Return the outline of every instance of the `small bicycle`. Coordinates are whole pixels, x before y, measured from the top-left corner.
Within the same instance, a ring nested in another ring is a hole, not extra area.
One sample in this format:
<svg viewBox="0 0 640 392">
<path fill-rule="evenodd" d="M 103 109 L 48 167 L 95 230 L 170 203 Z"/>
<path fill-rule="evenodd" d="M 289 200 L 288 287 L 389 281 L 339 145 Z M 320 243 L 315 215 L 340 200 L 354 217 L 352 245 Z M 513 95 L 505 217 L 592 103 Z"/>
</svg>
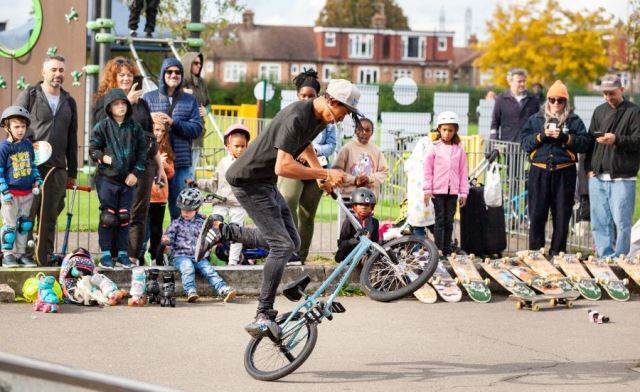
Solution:
<svg viewBox="0 0 640 392">
<path fill-rule="evenodd" d="M 432 275 L 438 263 L 438 253 L 435 244 L 424 237 L 404 236 L 380 245 L 369 239 L 358 221 L 348 210 L 339 194 L 333 193 L 332 196 L 357 231 L 358 244 L 313 294 L 309 295 L 304 291 L 312 279 L 307 275 L 289 284 L 283 290 L 284 296 L 294 302 L 304 299 L 292 311 L 281 315 L 276 320 L 282 329 L 279 337 L 269 336 L 252 338 L 246 348 L 244 358 L 245 369 L 253 378 L 264 381 L 271 381 L 279 379 L 293 372 L 303 364 L 314 349 L 318 336 L 317 326 L 324 320 L 332 320 L 334 314 L 346 312 L 344 306 L 335 299 L 360 261 L 365 259 L 360 278 L 361 283 L 370 299 L 384 302 L 396 300 L 412 293 L 422 286 Z M 339 281 L 327 299 L 319 299 L 323 294 L 337 280 Z"/>
</svg>

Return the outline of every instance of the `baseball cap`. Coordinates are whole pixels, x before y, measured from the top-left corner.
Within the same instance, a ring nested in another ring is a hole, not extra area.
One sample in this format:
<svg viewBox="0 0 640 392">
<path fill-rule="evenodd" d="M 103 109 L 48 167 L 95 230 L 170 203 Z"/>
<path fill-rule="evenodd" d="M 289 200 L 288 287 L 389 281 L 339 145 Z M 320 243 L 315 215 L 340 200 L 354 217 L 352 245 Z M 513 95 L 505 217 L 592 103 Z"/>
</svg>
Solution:
<svg viewBox="0 0 640 392">
<path fill-rule="evenodd" d="M 615 90 L 618 88 L 622 87 L 622 85 L 620 77 L 614 74 L 608 74 L 601 78 L 601 82 L 600 87 L 601 91 L 610 91 Z"/>
<path fill-rule="evenodd" d="M 359 89 L 353 84 L 347 80 L 341 79 L 332 79 L 327 87 L 326 92 L 328 94 L 348 108 L 351 112 L 361 117 L 365 116 L 357 108 L 358 103 L 361 95 Z"/>
</svg>

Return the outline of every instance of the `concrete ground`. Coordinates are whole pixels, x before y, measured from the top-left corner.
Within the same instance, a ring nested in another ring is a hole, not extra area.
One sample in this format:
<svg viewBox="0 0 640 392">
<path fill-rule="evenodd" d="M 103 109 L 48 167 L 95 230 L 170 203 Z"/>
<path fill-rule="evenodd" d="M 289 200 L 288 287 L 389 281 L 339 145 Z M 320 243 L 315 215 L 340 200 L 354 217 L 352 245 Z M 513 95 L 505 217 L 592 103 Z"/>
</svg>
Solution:
<svg viewBox="0 0 640 392">
<path fill-rule="evenodd" d="M 542 312 L 516 311 L 514 302 L 498 297 L 486 305 L 471 302 L 423 304 L 411 299 L 390 303 L 375 302 L 365 297 L 341 298 L 348 311 L 320 325 L 318 343 L 310 358 L 298 371 L 275 383 L 255 382 L 243 369 L 243 355 L 248 336 L 241 327 L 253 317 L 256 304 L 255 298 L 240 298 L 237 303 L 223 304 L 216 300 L 206 300 L 193 304 L 181 302 L 174 309 L 151 306 L 143 308 L 114 307 L 101 309 L 64 305 L 60 314 L 33 313 L 30 304 L 0 304 L 0 351 L 56 362 L 189 391 L 217 390 L 222 391 L 355 391 L 528 391 L 552 390 L 573 391 L 640 391 L 640 340 L 638 336 L 640 321 L 640 297 L 635 293 L 629 303 L 618 303 L 608 299 L 598 302 L 578 301 L 573 309 L 545 307 Z M 587 322 L 588 308 L 596 308 L 611 318 L 611 323 L 598 325 Z M 276 307 L 284 311 L 294 306 L 280 296 Z"/>
</svg>

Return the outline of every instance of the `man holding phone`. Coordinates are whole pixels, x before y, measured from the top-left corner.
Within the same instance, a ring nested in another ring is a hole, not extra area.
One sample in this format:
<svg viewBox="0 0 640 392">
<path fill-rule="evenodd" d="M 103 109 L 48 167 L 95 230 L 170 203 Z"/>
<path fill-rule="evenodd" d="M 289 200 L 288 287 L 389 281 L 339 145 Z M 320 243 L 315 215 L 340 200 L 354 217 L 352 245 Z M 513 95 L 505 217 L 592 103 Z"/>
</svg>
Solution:
<svg viewBox="0 0 640 392">
<path fill-rule="evenodd" d="M 636 178 L 640 162 L 640 108 L 623 97 L 624 88 L 618 75 L 607 75 L 601 79 L 601 90 L 606 102 L 597 107 L 593 114 L 589 130 L 589 134 L 595 139 L 592 149 L 586 154 L 585 169 L 589 177 L 590 212 L 592 233 L 598 255 L 603 257 L 625 255 L 629 252 L 632 222 L 635 204 Z"/>
</svg>

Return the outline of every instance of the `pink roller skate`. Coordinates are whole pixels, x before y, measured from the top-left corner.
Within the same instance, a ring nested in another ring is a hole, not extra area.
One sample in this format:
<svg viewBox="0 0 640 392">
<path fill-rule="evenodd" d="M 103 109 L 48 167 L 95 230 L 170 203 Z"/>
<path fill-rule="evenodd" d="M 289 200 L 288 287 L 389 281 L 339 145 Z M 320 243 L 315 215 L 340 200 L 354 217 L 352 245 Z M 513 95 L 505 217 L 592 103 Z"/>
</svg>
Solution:
<svg viewBox="0 0 640 392">
<path fill-rule="evenodd" d="M 102 293 L 108 300 L 108 304 L 112 306 L 118 304 L 127 294 L 126 290 L 118 289 L 115 283 L 103 274 L 97 273 L 91 277 L 91 284 L 99 289 Z"/>
<path fill-rule="evenodd" d="M 131 297 L 128 301 L 128 306 L 143 306 L 146 304 L 145 291 L 145 269 L 141 267 L 137 267 L 132 270 L 132 280 L 130 293 Z"/>
<path fill-rule="evenodd" d="M 45 313 L 54 313 L 59 311 L 58 303 L 59 299 L 53 288 L 55 280 L 54 276 L 42 276 L 38 285 L 38 296 L 34 304 L 34 311 L 41 311 Z"/>
</svg>

